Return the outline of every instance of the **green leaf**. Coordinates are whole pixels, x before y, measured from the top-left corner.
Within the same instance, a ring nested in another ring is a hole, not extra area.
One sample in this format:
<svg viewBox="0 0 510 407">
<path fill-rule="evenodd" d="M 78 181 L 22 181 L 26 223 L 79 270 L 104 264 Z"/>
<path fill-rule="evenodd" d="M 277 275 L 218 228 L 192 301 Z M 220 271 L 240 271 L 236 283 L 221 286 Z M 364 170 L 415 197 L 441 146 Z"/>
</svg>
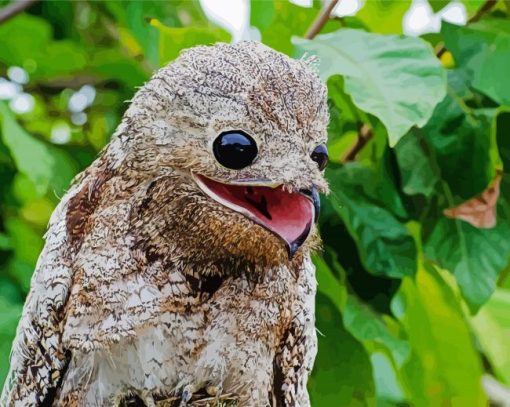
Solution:
<svg viewBox="0 0 510 407">
<path fill-rule="evenodd" d="M 319 291 L 333 302 L 339 311 L 342 311 L 347 300 L 347 290 L 345 284 L 337 279 L 332 272 L 325 261 L 322 257 L 314 256 L 313 259 L 316 269 L 317 282 Z"/>
<path fill-rule="evenodd" d="M 0 250 L 7 250 L 12 248 L 12 244 L 10 239 L 8 235 L 1 233 L 0 234 Z"/>
<path fill-rule="evenodd" d="M 230 41 L 230 35 L 225 31 L 219 28 L 211 26 L 212 27 L 170 27 L 163 25 L 160 21 L 153 19 L 150 24 L 158 29 L 160 36 L 159 43 L 160 63 L 161 67 L 178 56 L 180 51 L 186 48 L 198 45 L 209 45 L 218 42 L 226 42 Z"/>
<path fill-rule="evenodd" d="M 434 13 L 436 13 L 442 9 L 449 3 L 450 3 L 450 0 L 429 0 L 428 2 L 430 5 Z"/>
<path fill-rule="evenodd" d="M 384 352 L 376 350 L 370 353 L 370 357 L 372 365 L 377 398 L 377 407 L 395 407 L 405 405 L 405 398 L 404 391 L 400 382 L 397 371 L 390 357 Z"/>
<path fill-rule="evenodd" d="M 435 165 L 435 158 L 430 155 L 434 154 L 420 133 L 411 131 L 400 140 L 395 148 L 396 156 L 401 175 L 402 188 L 403 192 L 409 195 L 414 195 L 421 194 L 429 198 L 435 191 L 439 178 L 439 170 Z"/>
<path fill-rule="evenodd" d="M 332 165 L 327 172 L 327 176 L 330 181 L 334 196 L 333 207 L 346 225 L 355 241 L 364 266 L 370 273 L 395 278 L 414 274 L 416 267 L 416 248 L 413 239 L 405 227 L 378 201 L 380 194 L 375 187 L 374 183 L 375 175 L 371 170 L 356 163 L 352 163 L 340 168 Z"/>
<path fill-rule="evenodd" d="M 411 0 L 371 0 L 365 2 L 363 6 L 356 15 L 356 18 L 360 20 L 366 26 L 369 31 L 385 34 L 401 34 L 403 31 L 403 18 L 406 12 L 409 8 L 411 4 Z"/>
<path fill-rule="evenodd" d="M 411 352 L 411 357 L 402 370 L 408 394 L 413 406 L 422 407 L 447 405 L 470 406 L 486 406 L 487 401 L 481 385 L 482 373 L 482 365 L 455 293 L 432 266 L 419 267 L 415 281 L 409 278 L 404 279 L 399 294 L 395 297 L 393 305 L 394 313 L 398 315 L 408 335 Z"/>
<path fill-rule="evenodd" d="M 157 19 L 167 26 L 178 27 L 183 26 L 178 16 L 186 16 L 187 19 L 200 20 L 196 23 L 207 23 L 195 1 L 157 1 L 146 0 L 142 1 L 107 1 L 105 4 L 109 12 L 113 14 L 119 27 L 120 41 L 124 47 L 136 56 L 143 55 L 149 63 L 152 68 L 158 68 L 160 61 L 159 51 L 157 46 L 159 34 L 157 28 L 148 22 L 152 19 Z"/>
<path fill-rule="evenodd" d="M 251 0 L 250 3 L 251 7 L 250 14 L 250 21 L 251 25 L 256 27 L 260 30 L 266 29 L 271 23 L 275 13 L 275 5 L 273 0 Z"/>
<path fill-rule="evenodd" d="M 485 188 L 495 174 L 495 168 L 500 165 L 495 146 L 496 142 L 505 170 L 510 167 L 510 114 L 503 110 L 494 118 L 492 129 L 473 116 L 467 115 L 457 107 L 452 99 L 442 103 L 434 115 L 438 122 L 434 119 L 424 128 L 423 133 L 434 146 L 435 159 L 431 159 L 432 165 L 437 165 L 445 180 L 440 183 L 446 206 L 453 207 L 460 200 L 453 195 L 460 196 L 462 202 Z M 479 229 L 461 220 L 445 218 L 439 213 L 429 215 L 426 219 L 423 237 L 425 254 L 455 275 L 462 293 L 472 310 L 477 310 L 490 296 L 494 290 L 498 276 L 508 262 L 510 255 L 510 242 L 506 237 L 510 232 L 510 215 L 508 201 L 500 198 L 497 213 L 497 225 L 490 229 Z M 501 185 L 501 197 L 510 198 L 508 184 L 509 174 L 505 173 Z M 476 160 L 471 159 L 476 155 Z"/>
<path fill-rule="evenodd" d="M 452 94 L 447 96 L 437 107 L 431 119 L 423 129 L 415 130 L 427 144 L 428 157 L 432 160 L 430 171 L 439 170 L 439 176 L 447 183 L 452 195 L 453 202 L 446 202 L 450 207 L 465 201 L 479 194 L 487 187 L 494 177 L 496 172 L 496 163 L 493 158 L 493 153 L 496 149 L 496 145 L 491 134 L 491 122 L 485 115 L 477 115 L 465 106 L 464 102 L 460 101 L 456 95 Z"/>
<path fill-rule="evenodd" d="M 30 75 L 31 80 L 47 79 L 79 71 L 84 69 L 88 60 L 82 45 L 70 40 L 52 41 L 52 27 L 43 19 L 33 16 L 24 14 L 0 26 L 0 61 L 7 65 L 25 66 L 28 62 L 35 66 Z"/>
<path fill-rule="evenodd" d="M 71 180 L 77 171 L 76 165 L 68 155 L 63 151 L 47 144 L 33 137 L 29 134 L 17 123 L 12 114 L 3 102 L 0 102 L 1 138 L 10 151 L 18 170 L 29 178 L 36 187 L 39 194 L 44 194 L 50 186 L 54 189 L 57 194 L 61 194 L 68 187 Z"/>
<path fill-rule="evenodd" d="M 51 26 L 43 19 L 31 15 L 23 14 L 14 18 L 0 25 L 0 60 L 3 63 L 7 66 L 15 65 L 22 67 L 27 59 L 33 59 L 40 51 L 45 49 L 52 36 Z M 16 41 L 12 41 L 15 37 Z"/>
<path fill-rule="evenodd" d="M 309 380 L 309 389 L 312 406 L 374 406 L 374 386 L 369 358 L 363 346 L 352 337 L 343 326 L 340 314 L 331 301 L 319 292 L 316 298 L 317 327 L 320 333 L 318 337 L 319 343 L 319 352 L 316 359 L 313 373 Z"/>
<path fill-rule="evenodd" d="M 440 63 L 434 55 L 430 46 L 419 38 L 376 35 L 359 30 L 342 29 L 332 33 L 317 36 L 313 41 L 297 38 L 293 40 L 301 53 L 307 52 L 318 55 L 320 59 L 320 74 L 325 79 L 336 74 L 345 76 L 345 91 L 350 94 L 355 105 L 361 109 L 379 118 L 385 126 L 392 146 L 413 126 L 424 126 L 431 116 L 436 106 L 445 96 L 446 86 L 446 75 Z"/>
<path fill-rule="evenodd" d="M 498 216 L 498 224 L 492 229 L 479 229 L 464 221 L 456 219 L 441 218 L 435 225 L 431 233 L 424 241 L 425 255 L 453 273 L 458 283 L 462 293 L 472 310 L 477 310 L 482 304 L 486 302 L 495 289 L 497 277 L 508 262 L 510 253 L 510 226 L 507 219 Z"/>
<path fill-rule="evenodd" d="M 123 82 L 130 89 L 140 85 L 147 80 L 149 76 L 141 66 L 133 58 L 128 58 L 122 53 L 115 49 L 101 49 L 93 55 L 90 68 L 93 73 L 107 80 L 113 78 L 118 81 Z"/>
<path fill-rule="evenodd" d="M 361 303 L 355 296 L 349 296 L 343 312 L 344 323 L 347 330 L 357 339 L 361 341 L 373 341 L 386 347 L 392 354 L 398 366 L 402 366 L 409 356 L 410 349 L 408 343 L 404 340 L 399 338 L 392 333 L 386 325 L 382 318 L 380 317 L 366 305 Z"/>
<path fill-rule="evenodd" d="M 261 30 L 262 42 L 267 45 L 279 51 L 288 55 L 293 55 L 294 47 L 291 42 L 291 37 L 296 34 L 303 35 L 306 31 L 317 15 L 317 11 L 313 8 L 306 8 L 295 5 L 287 1 L 274 1 L 274 10 L 270 24 Z"/>
<path fill-rule="evenodd" d="M 504 174 L 503 181 L 507 181 L 510 176 L 510 107 L 505 107 L 498 110 L 494 118 L 492 131 L 493 131 L 496 137 L 496 141 L 498 146 L 499 155 L 503 164 L 503 168 Z M 508 195 L 509 199 L 510 195 Z"/>
<path fill-rule="evenodd" d="M 453 55 L 457 66 L 462 68 L 469 74 L 474 88 L 487 95 L 500 104 L 510 104 L 510 81 L 508 81 L 508 61 L 510 61 L 510 25 L 507 19 L 486 19 L 464 27 L 446 23 L 443 24 L 442 33 L 444 37 L 446 47 Z"/>
<path fill-rule="evenodd" d="M 510 342 L 510 315 L 508 311 L 510 308 L 510 290 L 497 289 L 489 301 L 483 306 L 478 314 L 471 319 L 476 336 L 485 355 L 490 361 L 492 368 L 498 379 L 508 386 L 510 386 L 510 348 L 508 345 Z"/>
</svg>

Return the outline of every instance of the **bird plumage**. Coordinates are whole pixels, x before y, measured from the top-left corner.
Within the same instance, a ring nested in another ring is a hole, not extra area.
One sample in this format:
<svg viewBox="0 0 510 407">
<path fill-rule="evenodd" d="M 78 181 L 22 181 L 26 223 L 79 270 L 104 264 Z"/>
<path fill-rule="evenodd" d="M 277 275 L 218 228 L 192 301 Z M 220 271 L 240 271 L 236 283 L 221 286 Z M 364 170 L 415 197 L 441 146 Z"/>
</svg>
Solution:
<svg viewBox="0 0 510 407">
<path fill-rule="evenodd" d="M 195 182 L 194 173 L 228 184 L 252 179 L 277 183 L 290 193 L 315 188 L 326 193 L 328 184 L 310 154 L 317 145 L 325 142 L 328 117 L 325 87 L 306 61 L 293 60 L 253 41 L 234 45 L 220 44 L 186 50 L 177 60 L 157 72 L 135 95 L 110 143 L 91 166 L 78 176 L 52 215 L 44 248 L 37 265 L 14 342 L 9 376 L 2 395 L 1 406 L 114 406 L 133 394 L 150 407 L 157 399 L 214 386 L 221 393 L 235 393 L 241 406 L 309 406 L 306 382 L 315 357 L 314 298 L 316 283 L 309 252 L 319 245 L 315 227 L 292 259 L 277 234 L 213 199 Z M 224 130 L 242 130 L 256 139 L 259 151 L 256 160 L 245 168 L 233 171 L 218 164 L 210 150 L 214 138 Z"/>
</svg>

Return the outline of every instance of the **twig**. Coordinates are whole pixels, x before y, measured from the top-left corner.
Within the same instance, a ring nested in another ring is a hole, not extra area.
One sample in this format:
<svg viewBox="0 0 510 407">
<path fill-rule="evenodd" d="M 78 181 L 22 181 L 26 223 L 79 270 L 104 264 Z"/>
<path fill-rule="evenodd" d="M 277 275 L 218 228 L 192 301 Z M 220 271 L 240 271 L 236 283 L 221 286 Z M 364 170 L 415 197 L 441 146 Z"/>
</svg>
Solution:
<svg viewBox="0 0 510 407">
<path fill-rule="evenodd" d="M 467 24 L 473 23 L 479 21 L 482 16 L 488 12 L 497 4 L 497 0 L 486 0 L 485 2 L 479 9 L 472 17 L 468 19 Z"/>
<path fill-rule="evenodd" d="M 367 124 L 363 124 L 360 128 L 358 132 L 358 137 L 355 144 L 345 153 L 341 160 L 342 163 L 344 163 L 355 160 L 357 155 L 363 148 L 373 137 L 373 132 L 371 128 Z"/>
<path fill-rule="evenodd" d="M 496 5 L 498 0 L 486 0 L 478 10 L 473 16 L 469 18 L 466 24 L 467 25 L 478 21 Z M 439 59 L 447 50 L 444 44 L 437 49 L 436 54 L 436 55 Z"/>
<path fill-rule="evenodd" d="M 326 4 L 313 22 L 307 32 L 304 38 L 311 40 L 320 32 L 330 17 L 331 13 L 340 0 L 332 0 Z M 356 143 L 346 152 L 341 161 L 344 163 L 355 159 L 358 153 L 373 136 L 373 132 L 368 125 L 364 124 L 359 128 L 358 137 Z"/>
<path fill-rule="evenodd" d="M 4 22 L 15 16 L 20 13 L 27 9 L 38 0 L 18 0 L 13 3 L 8 5 L 0 10 L 0 23 Z"/>
<path fill-rule="evenodd" d="M 324 6 L 318 15 L 309 28 L 305 36 L 306 39 L 313 39 L 322 29 L 326 23 L 329 19 L 332 11 L 337 4 L 339 0 L 332 0 Z"/>
</svg>

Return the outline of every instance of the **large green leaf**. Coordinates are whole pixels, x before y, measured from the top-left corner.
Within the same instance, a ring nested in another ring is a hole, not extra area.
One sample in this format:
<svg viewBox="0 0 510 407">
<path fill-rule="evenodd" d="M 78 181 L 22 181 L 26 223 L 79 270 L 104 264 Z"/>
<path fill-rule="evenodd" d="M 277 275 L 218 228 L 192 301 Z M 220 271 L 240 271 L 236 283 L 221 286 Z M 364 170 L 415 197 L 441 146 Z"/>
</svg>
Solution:
<svg viewBox="0 0 510 407">
<path fill-rule="evenodd" d="M 507 219 L 503 219 L 499 215 L 498 224 L 492 229 L 479 229 L 464 221 L 457 219 L 442 218 L 435 225 L 430 235 L 425 241 L 424 248 L 427 257 L 435 261 L 443 267 L 449 270 L 454 274 L 463 295 L 468 302 L 472 310 L 476 310 L 487 301 L 495 288 L 498 275 L 508 262 L 510 254 L 510 226 Z"/>
<path fill-rule="evenodd" d="M 508 73 L 510 57 L 510 22 L 506 19 L 486 19 L 465 27 L 444 23 L 442 30 L 446 47 L 454 56 L 456 65 L 466 70 L 469 74 L 472 81 L 472 86 L 490 97 L 500 104 L 510 104 L 510 81 L 508 81 Z"/>
<path fill-rule="evenodd" d="M 320 74 L 325 79 L 336 74 L 345 76 L 345 89 L 359 108 L 378 117 L 386 127 L 391 145 L 395 145 L 402 136 L 413 126 L 424 126 L 437 105 L 445 96 L 446 86 L 446 75 L 440 63 L 434 55 L 430 46 L 422 40 L 418 38 L 371 34 L 360 30 L 342 29 L 335 32 L 317 36 L 313 41 L 297 38 L 293 40 L 301 53 L 305 52 L 318 55 L 320 59 Z"/>
<path fill-rule="evenodd" d="M 385 346 L 393 356 L 399 367 L 408 359 L 410 349 L 407 342 L 403 339 L 399 338 L 391 332 L 384 320 L 373 311 L 366 305 L 362 304 L 355 296 L 349 296 L 348 300 L 344 309 L 343 314 L 344 323 L 347 330 L 357 339 L 361 341 L 372 341 Z"/>
<path fill-rule="evenodd" d="M 319 293 L 316 302 L 317 327 L 320 333 L 318 337 L 319 341 L 319 352 L 316 359 L 313 373 L 309 380 L 309 388 L 312 406 L 374 406 L 374 387 L 369 357 L 363 347 L 343 326 L 340 314 L 330 299 Z"/>
<path fill-rule="evenodd" d="M 351 235 L 356 242 L 360 256 L 365 267 L 371 273 L 395 278 L 414 274 L 416 267 L 416 250 L 413 239 L 403 224 L 398 221 L 393 214 L 378 201 L 381 194 L 376 188 L 374 181 L 376 176 L 373 171 L 356 163 L 352 163 L 340 168 L 336 166 L 329 169 L 327 175 L 331 183 L 334 209 L 347 226 Z"/>
<path fill-rule="evenodd" d="M 486 144 L 496 142 L 504 167 L 503 179 L 501 185 L 501 198 L 498 205 L 496 226 L 490 229 L 479 229 L 461 220 L 441 217 L 428 218 L 424 236 L 424 249 L 427 256 L 454 274 L 462 292 L 472 310 L 477 310 L 490 296 L 494 290 L 498 276 L 510 259 L 510 213 L 508 201 L 510 197 L 509 179 L 510 169 L 510 114 L 503 110 L 494 119 L 492 129 L 483 127 L 484 132 L 475 132 L 476 119 L 461 119 L 464 128 L 473 134 L 465 133 L 466 138 L 462 139 L 462 132 L 458 130 L 455 136 L 460 138 L 463 142 L 436 144 L 436 153 L 440 158 L 436 164 L 441 167 L 441 172 L 446 175 L 449 186 L 442 182 L 442 188 L 450 206 L 454 206 L 454 198 L 451 189 L 456 188 L 457 193 L 461 194 L 460 186 L 464 183 L 468 195 L 485 186 L 490 178 L 490 174 L 495 172 L 496 160 L 492 155 L 488 147 L 478 148 L 480 141 Z M 467 151 L 458 150 L 473 138 L 473 146 Z M 432 128 L 428 135 L 430 140 L 440 140 L 439 135 L 434 136 Z M 448 135 L 449 131 L 445 128 L 441 137 L 446 140 L 453 137 Z M 463 161 L 466 154 L 476 155 L 477 159 Z M 453 146 L 452 151 L 448 153 L 449 146 Z M 458 172 L 462 169 L 463 176 Z M 449 168 L 447 174 L 444 168 Z"/>
<path fill-rule="evenodd" d="M 413 406 L 419 407 L 440 406 L 445 405 L 482 407 L 488 405 L 481 384 L 482 366 L 463 314 L 456 294 L 432 266 L 419 267 L 416 279 L 405 278 L 400 291 L 393 304 L 394 313 L 398 316 L 406 330 L 411 348 L 411 357 L 402 370 L 405 384 Z"/>
<path fill-rule="evenodd" d="M 491 132 L 491 122 L 487 117 L 469 109 L 458 98 L 457 94 L 451 93 L 436 108 L 432 117 L 423 129 L 416 129 L 409 137 L 418 137 L 411 142 L 417 145 L 413 151 L 401 151 L 409 140 L 404 140 L 403 145 L 397 147 L 397 153 L 407 191 L 412 190 L 428 195 L 432 193 L 438 177 L 446 183 L 451 193 L 451 203 L 449 197 L 445 197 L 444 204 L 451 207 L 467 200 L 477 195 L 487 187 L 496 174 L 496 162 L 494 157 L 497 147 Z M 414 160 L 414 166 L 412 161 L 410 155 Z"/>
<path fill-rule="evenodd" d="M 39 194 L 43 194 L 51 186 L 57 194 L 61 194 L 68 186 L 72 178 L 77 173 L 77 167 L 73 160 L 63 151 L 47 144 L 35 138 L 26 132 L 16 121 L 10 111 L 4 103 L 0 101 L 0 118 L 1 122 L 0 135 L 4 143 L 9 149 L 16 165 L 19 171 L 27 176 L 33 183 L 36 187 Z"/>
<path fill-rule="evenodd" d="M 344 282 L 337 279 L 325 261 L 322 257 L 314 256 L 313 259 L 316 269 L 317 282 L 319 291 L 333 302 L 338 310 L 342 311 L 347 300 L 347 290 Z M 340 278 L 345 279 L 344 274 Z"/>
</svg>

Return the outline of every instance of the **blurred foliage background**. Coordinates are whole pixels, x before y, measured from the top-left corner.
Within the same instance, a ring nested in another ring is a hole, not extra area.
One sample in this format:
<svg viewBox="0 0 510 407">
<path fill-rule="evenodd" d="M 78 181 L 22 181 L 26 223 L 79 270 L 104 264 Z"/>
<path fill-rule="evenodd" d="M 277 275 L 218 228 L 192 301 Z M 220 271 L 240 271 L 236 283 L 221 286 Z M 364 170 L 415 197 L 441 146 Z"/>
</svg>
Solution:
<svg viewBox="0 0 510 407">
<path fill-rule="evenodd" d="M 316 54 L 320 58 L 319 72 L 328 84 L 331 121 L 329 129 L 331 165 L 327 171 L 333 193 L 323 199 L 324 210 L 320 224 L 325 250 L 315 258 L 318 279 L 317 318 L 319 353 L 309 387 L 313 406 L 476 406 L 509 405 L 510 363 L 510 2 L 501 0 L 439 1 L 341 0 L 328 18 L 321 19 L 321 3 L 315 2 L 304 7 L 285 1 L 103 1 L 34 1 L 24 11 L 5 15 L 12 3 L 0 0 L 0 384 L 5 376 L 11 343 L 51 212 L 74 176 L 88 165 L 108 141 L 135 90 L 160 66 L 175 58 L 183 47 L 253 37 L 288 55 Z M 226 23 L 229 8 L 238 9 L 245 20 Z M 314 21 L 320 33 L 308 30 Z"/>
</svg>

